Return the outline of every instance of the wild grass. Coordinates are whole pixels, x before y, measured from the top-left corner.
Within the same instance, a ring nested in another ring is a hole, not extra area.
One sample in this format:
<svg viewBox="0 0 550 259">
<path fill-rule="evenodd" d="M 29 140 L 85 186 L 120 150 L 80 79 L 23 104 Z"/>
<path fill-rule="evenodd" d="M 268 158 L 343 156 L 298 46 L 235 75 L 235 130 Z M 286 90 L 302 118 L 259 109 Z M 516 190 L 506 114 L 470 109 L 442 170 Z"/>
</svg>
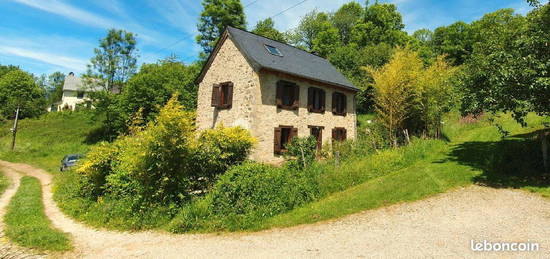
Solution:
<svg viewBox="0 0 550 259">
<path fill-rule="evenodd" d="M 51 173 L 59 171 L 60 166 L 60 162 L 65 155 L 75 153 L 84 153 L 89 149 L 90 145 L 97 141 L 96 136 L 93 135 L 94 131 L 98 129 L 98 125 L 91 118 L 91 114 L 85 111 L 80 112 L 66 112 L 50 113 L 35 119 L 25 119 L 20 121 L 16 142 L 16 148 L 12 152 L 10 148 L 12 136 L 10 130 L 12 126 L 12 122 L 7 122 L 2 125 L 0 129 L 0 159 L 7 160 L 13 162 L 24 162 L 41 168 Z"/>
<path fill-rule="evenodd" d="M 35 178 L 26 176 L 21 179 L 21 184 L 17 192 L 10 202 L 4 220 L 6 226 L 5 233 L 8 238 L 21 246 L 39 250 L 63 251 L 71 249 L 71 244 L 67 234 L 61 232 L 53 228 L 49 220 L 44 213 L 44 208 L 42 202 L 42 196 L 40 182 Z"/>
</svg>

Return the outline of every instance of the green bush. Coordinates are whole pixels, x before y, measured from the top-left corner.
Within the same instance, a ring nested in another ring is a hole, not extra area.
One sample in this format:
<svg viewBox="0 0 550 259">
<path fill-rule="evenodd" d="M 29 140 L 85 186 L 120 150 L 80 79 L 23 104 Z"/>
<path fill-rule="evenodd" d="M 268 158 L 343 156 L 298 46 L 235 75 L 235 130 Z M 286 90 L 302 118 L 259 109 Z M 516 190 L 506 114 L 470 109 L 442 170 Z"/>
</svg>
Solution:
<svg viewBox="0 0 550 259">
<path fill-rule="evenodd" d="M 319 193 L 315 179 L 316 177 L 307 173 L 310 171 L 299 171 L 262 164 L 249 162 L 232 168 L 220 177 L 209 194 L 204 198 L 199 200 L 183 209 L 171 224 L 170 229 L 175 232 L 179 232 L 209 228 L 228 230 L 248 229 L 258 225 L 263 219 L 291 210 L 296 207 L 316 199 Z"/>
<path fill-rule="evenodd" d="M 301 138 L 295 137 L 286 147 L 287 151 L 283 154 L 285 158 L 288 162 L 288 166 L 298 169 L 303 169 L 307 167 L 312 164 L 315 160 L 317 151 L 317 140 L 312 136 Z"/>
<path fill-rule="evenodd" d="M 77 171 L 81 178 L 82 190 L 80 194 L 85 198 L 111 204 L 119 203 L 119 206 L 108 206 L 120 216 L 134 218 L 134 214 L 145 215 L 156 206 L 168 208 L 166 213 L 169 215 L 177 211 L 179 207 L 190 200 L 194 194 L 202 192 L 213 183 L 217 175 L 224 173 L 227 169 L 244 161 L 247 157 L 255 141 L 248 132 L 241 128 L 228 128 L 220 127 L 202 132 L 198 137 L 194 123 L 194 113 L 185 110 L 174 96 L 161 110 L 155 122 L 151 122 L 145 127 L 132 130 L 133 135 L 120 137 L 112 144 L 103 143 L 93 148 Z"/>
</svg>

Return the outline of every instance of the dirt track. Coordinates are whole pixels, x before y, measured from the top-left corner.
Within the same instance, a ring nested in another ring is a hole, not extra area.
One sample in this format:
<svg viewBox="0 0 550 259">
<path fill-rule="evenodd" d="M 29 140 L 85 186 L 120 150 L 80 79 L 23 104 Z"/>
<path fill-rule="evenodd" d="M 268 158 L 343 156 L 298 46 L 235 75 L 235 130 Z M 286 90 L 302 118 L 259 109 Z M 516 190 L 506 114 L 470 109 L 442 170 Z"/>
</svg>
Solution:
<svg viewBox="0 0 550 259">
<path fill-rule="evenodd" d="M 126 233 L 94 230 L 65 216 L 53 202 L 51 190 L 51 174 L 24 164 L 16 164 L 0 161 L 2 167 L 39 178 L 43 185 L 43 195 L 46 212 L 56 228 L 71 234 L 75 250 L 58 256 L 67 257 L 111 258 L 171 258 L 194 257 L 206 258 L 219 257 L 253 257 L 257 258 L 306 257 L 340 258 L 361 257 L 396 257 L 400 258 L 437 257 L 513 257 L 550 258 L 550 200 L 522 191 L 473 186 L 456 190 L 420 201 L 395 205 L 352 215 L 341 219 L 309 225 L 251 233 L 195 235 L 177 235 L 155 232 Z M 472 239 L 477 241 L 508 242 L 539 242 L 540 248 L 539 252 L 472 252 L 469 245 Z"/>
</svg>

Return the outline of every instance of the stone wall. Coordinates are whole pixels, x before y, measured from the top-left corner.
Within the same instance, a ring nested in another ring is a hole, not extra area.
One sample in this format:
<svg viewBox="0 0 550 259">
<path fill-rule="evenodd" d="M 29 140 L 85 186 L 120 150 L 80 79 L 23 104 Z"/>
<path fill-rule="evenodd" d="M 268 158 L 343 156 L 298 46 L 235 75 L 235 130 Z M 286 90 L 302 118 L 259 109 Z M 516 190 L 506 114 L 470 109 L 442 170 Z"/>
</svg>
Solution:
<svg viewBox="0 0 550 259">
<path fill-rule="evenodd" d="M 247 61 L 229 37 L 221 47 L 210 67 L 199 86 L 197 110 L 197 125 L 199 129 L 209 129 L 221 124 L 228 127 L 239 126 L 251 130 L 252 120 L 253 105 L 259 98 L 256 89 L 259 84 L 259 78 Z M 212 88 L 213 84 L 227 82 L 230 81 L 234 83 L 232 108 L 219 110 L 211 106 Z"/>
<path fill-rule="evenodd" d="M 332 142 L 332 129 L 336 127 L 343 127 L 347 129 L 347 138 L 352 139 L 356 137 L 356 125 L 355 102 L 354 93 L 335 89 L 335 88 L 317 85 L 305 81 L 289 78 L 282 78 L 274 74 L 268 73 L 262 73 L 260 77 L 261 93 L 261 102 L 257 104 L 254 110 L 253 121 L 253 131 L 257 137 L 258 143 L 255 150 L 251 156 L 252 159 L 267 162 L 277 163 L 283 160 L 281 157 L 274 155 L 274 129 L 280 125 L 291 126 L 298 128 L 298 137 L 306 137 L 310 135 L 310 130 L 307 126 L 321 126 L 325 128 L 322 132 L 323 146 Z M 298 110 L 286 110 L 277 108 L 275 104 L 276 100 L 276 84 L 280 79 L 296 83 L 300 88 L 300 103 Z M 312 113 L 307 110 L 307 102 L 308 88 L 313 86 L 325 90 L 326 94 L 326 111 L 323 113 Z M 332 92 L 337 91 L 346 94 L 347 98 L 347 116 L 342 116 L 333 115 L 331 111 L 332 103 Z"/>
</svg>

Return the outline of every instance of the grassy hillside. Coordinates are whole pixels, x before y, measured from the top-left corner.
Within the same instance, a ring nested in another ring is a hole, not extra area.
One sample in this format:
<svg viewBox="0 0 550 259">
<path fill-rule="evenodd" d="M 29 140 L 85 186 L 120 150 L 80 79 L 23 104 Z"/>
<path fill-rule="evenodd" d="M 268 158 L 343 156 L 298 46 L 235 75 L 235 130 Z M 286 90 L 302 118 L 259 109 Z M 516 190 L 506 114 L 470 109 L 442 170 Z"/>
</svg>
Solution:
<svg viewBox="0 0 550 259">
<path fill-rule="evenodd" d="M 89 114 L 85 112 L 62 112 L 60 113 L 51 113 L 37 119 L 25 119 L 20 121 L 18 131 L 15 151 L 10 150 L 12 136 L 10 130 L 13 122 L 6 122 L 0 129 L 0 159 L 16 162 L 24 162 L 44 169 L 50 172 L 54 172 L 59 171 L 60 161 L 66 154 L 77 153 L 85 153 L 91 144 L 96 142 L 94 131 L 97 127 L 92 121 Z"/>
</svg>

